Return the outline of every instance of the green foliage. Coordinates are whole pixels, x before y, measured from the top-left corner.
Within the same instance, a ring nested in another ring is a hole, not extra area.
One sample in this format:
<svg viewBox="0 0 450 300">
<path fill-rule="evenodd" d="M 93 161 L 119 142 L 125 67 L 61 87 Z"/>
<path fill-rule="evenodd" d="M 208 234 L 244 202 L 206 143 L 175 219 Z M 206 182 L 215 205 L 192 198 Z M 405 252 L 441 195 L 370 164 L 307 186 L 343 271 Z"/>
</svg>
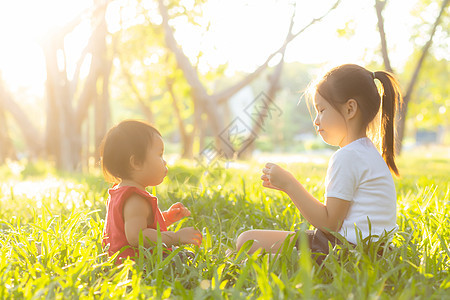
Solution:
<svg viewBox="0 0 450 300">
<path fill-rule="evenodd" d="M 120 63 L 113 76 L 113 80 L 119 88 L 112 94 L 112 98 L 116 104 L 114 108 L 115 112 L 114 120 L 121 120 L 131 118 L 147 119 L 158 126 L 161 132 L 176 137 L 178 132 L 178 123 L 173 104 L 173 99 L 168 90 L 168 82 L 172 83 L 172 90 L 177 101 L 180 114 L 188 133 L 193 130 L 193 124 L 194 104 L 192 100 L 191 89 L 184 76 L 183 72 L 178 66 L 174 55 L 167 47 L 158 9 L 158 2 L 148 3 L 144 1 L 138 1 L 135 5 L 135 16 L 123 24 L 121 30 L 115 33 L 116 42 L 115 49 Z M 169 1 L 168 5 L 171 24 L 176 35 L 177 28 L 188 28 L 193 32 L 203 35 L 207 33 L 209 26 L 207 18 L 203 17 L 203 6 L 206 1 Z M 227 64 L 199 72 L 198 75 L 208 92 L 212 92 L 213 82 L 224 74 Z M 189 51 L 188 56 L 194 69 L 197 69 L 202 62 L 203 51 L 199 48 L 194 51 Z M 144 111 L 150 111 L 151 116 Z M 124 18 L 131 18 L 125 14 Z M 172 22 L 178 25 L 173 27 Z"/>
<path fill-rule="evenodd" d="M 355 21 L 354 20 L 350 20 L 344 23 L 343 27 L 337 29 L 337 33 L 339 37 L 341 37 L 349 39 L 355 35 L 356 27 Z"/>
<path fill-rule="evenodd" d="M 448 84 L 448 75 L 450 71 L 450 62 L 446 59 L 438 60 L 430 54 L 426 59 L 419 75 L 419 79 L 413 93 L 411 101 L 408 110 L 408 119 L 411 120 L 415 128 L 430 129 L 434 129 L 441 125 L 444 128 L 450 126 L 450 99 L 447 98 L 450 93 L 450 87 Z M 416 51 L 411 57 L 411 59 L 407 64 L 404 73 L 412 77 L 413 68 L 417 62 L 420 53 Z M 433 80 L 427 80 L 431 78 Z"/>
<path fill-rule="evenodd" d="M 449 212 L 450 190 L 448 170 L 448 158 L 415 156 L 400 158 L 399 167 L 403 177 L 396 180 L 398 195 L 398 219 L 399 231 L 393 235 L 394 249 L 385 251 L 379 244 L 353 249 L 346 246 L 336 247 L 320 267 L 312 261 L 306 247 L 299 252 L 287 240 L 278 255 L 246 254 L 250 241 L 239 252 L 235 252 L 235 239 L 241 232 L 254 228 L 293 230 L 308 226 L 288 197 L 280 192 L 263 189 L 259 180 L 261 164 L 241 164 L 239 169 L 214 169 L 207 171 L 183 162 L 171 167 L 168 178 L 153 191 L 158 196 L 161 209 L 167 209 L 174 201 L 181 201 L 192 211 L 192 217 L 173 225 L 171 231 L 186 226 L 195 226 L 203 232 L 204 238 L 201 247 L 179 247 L 166 258 L 162 253 L 161 243 L 156 244 L 156 251 L 141 250 L 147 257 L 136 262 L 127 261 L 122 265 L 116 265 L 106 255 L 101 243 L 107 193 L 107 186 L 99 176 L 63 175 L 57 176 L 48 171 L 42 178 L 19 181 L 14 176 L 4 177 L 0 189 L 0 267 L 1 273 L 0 298 L 34 298 L 69 299 L 73 298 L 140 299 L 152 298 L 165 299 L 234 299 L 249 298 L 272 299 L 410 299 L 414 298 L 447 299 L 450 288 L 449 257 Z M 295 163 L 288 166 L 313 195 L 322 198 L 326 160 L 321 163 Z M 192 258 L 183 257 L 186 251 L 194 252 Z M 380 256 L 375 253 L 382 249 Z"/>
</svg>

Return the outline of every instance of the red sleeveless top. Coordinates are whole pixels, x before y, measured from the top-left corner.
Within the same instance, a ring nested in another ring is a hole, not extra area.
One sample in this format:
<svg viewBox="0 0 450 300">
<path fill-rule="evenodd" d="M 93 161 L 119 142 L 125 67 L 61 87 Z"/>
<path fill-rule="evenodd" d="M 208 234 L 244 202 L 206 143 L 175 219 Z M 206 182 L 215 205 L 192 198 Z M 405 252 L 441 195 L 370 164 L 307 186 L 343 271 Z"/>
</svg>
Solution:
<svg viewBox="0 0 450 300">
<path fill-rule="evenodd" d="M 162 214 L 158 206 L 157 198 L 148 192 L 132 186 L 125 186 L 119 187 L 115 186 L 108 190 L 109 196 L 107 203 L 107 208 L 103 238 L 103 246 L 109 245 L 108 255 L 111 256 L 125 246 L 130 246 L 119 254 L 117 262 L 119 262 L 127 257 L 138 257 L 138 252 L 137 248 L 131 247 L 126 238 L 124 226 L 123 209 L 125 203 L 128 198 L 134 194 L 138 195 L 145 199 L 150 204 L 154 217 L 153 224 L 148 225 L 147 228 L 157 229 L 158 222 L 161 231 L 168 231 Z"/>
</svg>

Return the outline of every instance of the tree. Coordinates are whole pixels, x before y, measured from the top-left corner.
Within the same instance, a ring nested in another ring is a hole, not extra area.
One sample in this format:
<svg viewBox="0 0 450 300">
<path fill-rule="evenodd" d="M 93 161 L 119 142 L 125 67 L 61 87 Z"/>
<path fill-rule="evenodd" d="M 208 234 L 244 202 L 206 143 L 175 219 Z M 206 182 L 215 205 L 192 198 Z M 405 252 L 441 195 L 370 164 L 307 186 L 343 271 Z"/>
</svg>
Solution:
<svg viewBox="0 0 450 300">
<path fill-rule="evenodd" d="M 0 84 L 0 107 L 4 108 L 13 118 L 22 132 L 32 156 L 40 156 L 44 154 L 49 158 L 55 160 L 57 168 L 68 171 L 80 170 L 81 166 L 81 157 L 82 149 L 90 146 L 82 143 L 82 127 L 87 118 L 88 112 L 91 104 L 95 103 L 95 132 L 96 144 L 105 133 L 109 112 L 109 94 L 108 90 L 112 56 L 107 53 L 106 37 L 107 33 L 106 27 L 105 14 L 108 2 L 96 0 L 94 7 L 80 14 L 64 26 L 55 29 L 49 33 L 46 39 L 41 45 L 44 53 L 47 74 L 46 89 L 47 106 L 46 111 L 46 125 L 45 134 L 40 133 L 32 119 L 27 116 L 16 100 L 4 87 Z M 83 17 L 91 13 L 92 33 L 89 40 L 76 65 L 73 78 L 69 80 L 67 65 L 66 51 L 64 41 L 67 36 L 79 25 Z M 89 74 L 85 79 L 80 76 L 81 65 L 86 61 L 90 62 Z M 3 140 L 8 141 L 4 136 Z"/>
<path fill-rule="evenodd" d="M 46 147 L 47 153 L 55 158 L 57 167 L 64 170 L 72 171 L 81 168 L 82 132 L 82 126 L 87 117 L 88 109 L 92 103 L 96 103 L 95 139 L 97 144 L 106 132 L 106 125 L 109 110 L 108 99 L 108 80 L 111 67 L 111 59 L 107 59 L 106 46 L 106 38 L 107 34 L 105 16 L 107 3 L 97 1 L 92 13 L 92 23 L 93 31 L 88 43 L 77 64 L 74 78 L 69 81 L 66 62 L 62 65 L 58 64 L 58 55 L 65 57 L 64 38 L 80 23 L 81 15 L 65 26 L 52 34 L 43 45 L 46 60 L 47 78 L 47 91 L 48 105 L 47 116 Z M 79 75 L 81 67 L 89 52 L 91 59 L 89 73 L 80 91 L 80 80 Z"/>
<path fill-rule="evenodd" d="M 292 25 L 286 39 L 281 47 L 267 58 L 266 61 L 253 72 L 238 82 L 222 91 L 209 93 L 204 85 L 201 81 L 198 73 L 189 60 L 175 39 L 172 27 L 168 24 L 170 18 L 168 8 L 164 3 L 163 0 L 159 0 L 159 9 L 162 19 L 162 25 L 164 29 L 166 45 L 174 55 L 176 59 L 178 68 L 182 70 L 185 78 L 191 89 L 191 94 L 197 114 L 201 115 L 205 112 L 208 117 L 209 127 L 212 131 L 215 138 L 215 144 L 217 149 L 227 157 L 233 157 L 235 150 L 229 147 L 230 143 L 223 139 L 219 138 L 221 132 L 224 128 L 224 121 L 218 109 L 219 105 L 227 102 L 231 97 L 261 74 L 267 67 L 272 58 L 279 53 L 283 53 L 290 42 L 312 25 L 322 19 L 331 11 L 337 7 L 340 1 L 338 1 L 322 16 L 313 20 L 307 25 L 296 33 L 291 32 Z M 275 75 L 274 82 L 277 80 Z"/>
<path fill-rule="evenodd" d="M 137 9 L 139 12 L 135 19 L 144 16 L 143 21 L 136 24 L 128 25 L 126 20 L 121 23 L 121 29 L 115 34 L 120 42 L 117 47 L 117 56 L 120 62 L 117 72 L 116 82 L 121 88 L 120 100 L 123 100 L 122 105 L 128 109 L 134 110 L 150 123 L 157 123 L 159 128 L 166 135 L 171 134 L 176 140 L 178 136 L 170 133 L 178 131 L 182 145 L 182 158 L 193 158 L 193 145 L 194 135 L 198 130 L 198 122 L 192 122 L 192 116 L 194 112 L 190 98 L 190 90 L 182 73 L 176 66 L 176 62 L 171 53 L 164 45 L 164 36 L 161 26 L 153 24 L 148 12 Z M 173 110 L 167 109 L 172 106 Z"/>
<path fill-rule="evenodd" d="M 20 106 L 9 91 L 5 87 L 1 78 L 0 79 L 0 111 L 3 115 L 2 118 L 3 127 L 7 130 L 6 116 L 5 112 L 12 116 L 12 117 L 17 124 L 24 138 L 32 157 L 33 156 L 38 156 L 42 153 L 44 148 L 42 135 L 33 124 L 28 116 Z M 13 153 L 12 144 L 6 130 L 1 141 L 5 146 L 5 156 L 9 156 L 8 153 Z"/>
<path fill-rule="evenodd" d="M 415 89 L 414 96 L 415 101 L 410 101 L 408 109 L 408 126 L 412 126 L 412 128 L 433 130 L 440 127 L 445 128 L 450 125 L 450 109 L 448 109 L 450 102 L 447 95 L 450 95 L 450 86 L 448 83 L 448 75 L 450 72 L 450 62 L 444 58 L 438 59 L 431 54 L 424 63 L 421 70 L 421 77 L 433 79 L 431 80 L 418 80 L 417 85 Z M 418 58 L 422 54 L 417 50 L 411 57 L 405 68 L 405 73 L 412 73 L 413 69 Z"/>
<path fill-rule="evenodd" d="M 396 150 L 397 154 L 401 153 L 403 137 L 404 137 L 406 117 L 409 103 L 410 102 L 419 77 L 419 74 L 423 66 L 425 59 L 429 53 L 437 27 L 438 27 L 448 6 L 449 0 L 443 0 L 438 14 L 430 31 L 428 40 L 422 48 L 421 52 L 406 89 L 403 94 L 403 104 L 399 108 L 399 117 L 397 121 L 397 145 Z M 377 15 L 381 44 L 381 48 L 384 64 L 387 71 L 394 73 L 390 63 L 388 52 L 388 48 L 386 40 L 386 34 L 384 28 L 384 22 L 382 12 L 386 4 L 387 0 L 375 0 L 375 7 Z"/>
<path fill-rule="evenodd" d="M 287 43 L 286 42 L 280 52 L 281 58 L 279 62 L 276 66 L 272 74 L 268 77 L 269 85 L 267 92 L 267 99 L 265 103 L 257 108 L 256 121 L 253 125 L 250 136 L 243 142 L 241 147 L 237 150 L 237 154 L 239 158 L 249 158 L 255 147 L 253 140 L 255 136 L 258 136 L 265 122 L 265 120 L 270 113 L 272 101 L 274 101 L 276 94 L 280 87 L 280 80 L 283 68 L 285 52 L 287 47 Z M 295 6 L 294 8 L 294 13 L 291 19 L 289 30 L 285 40 L 287 41 L 294 35 L 293 31 L 295 12 Z"/>
<path fill-rule="evenodd" d="M 4 163 L 8 159 L 16 159 L 16 155 L 12 140 L 9 134 L 8 125 L 6 117 L 6 109 L 3 104 L 6 98 L 1 76 L 0 77 L 0 164 Z"/>
</svg>

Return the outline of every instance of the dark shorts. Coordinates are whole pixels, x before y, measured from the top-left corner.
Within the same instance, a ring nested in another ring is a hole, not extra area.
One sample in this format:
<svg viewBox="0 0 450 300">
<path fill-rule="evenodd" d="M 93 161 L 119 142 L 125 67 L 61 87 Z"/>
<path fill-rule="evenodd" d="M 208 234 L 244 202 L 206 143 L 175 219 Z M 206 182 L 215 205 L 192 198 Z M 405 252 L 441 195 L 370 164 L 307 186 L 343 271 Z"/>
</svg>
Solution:
<svg viewBox="0 0 450 300">
<path fill-rule="evenodd" d="M 342 242 L 331 234 L 322 231 L 318 229 L 313 230 L 306 230 L 305 232 L 307 236 L 308 245 L 312 253 L 312 257 L 320 264 L 322 263 L 325 258 L 329 253 L 329 242 L 331 245 L 331 247 L 342 244 Z M 301 238 L 299 237 L 296 242 L 297 249 L 300 249 Z"/>
<path fill-rule="evenodd" d="M 318 229 L 313 230 L 306 230 L 305 232 L 307 236 L 308 245 L 310 249 L 312 254 L 312 258 L 320 265 L 329 253 L 329 244 L 333 248 L 337 245 L 341 245 L 344 243 L 333 235 L 329 233 L 324 232 Z M 393 249 L 391 245 L 386 246 L 384 243 L 380 243 L 373 254 L 380 256 L 381 258 L 385 247 L 388 251 Z M 297 238 L 296 245 L 297 249 L 300 249 L 301 238 Z M 345 242 L 351 247 L 355 249 L 356 245 L 350 242 Z M 368 245 L 365 246 L 365 251 L 368 251 Z"/>
</svg>

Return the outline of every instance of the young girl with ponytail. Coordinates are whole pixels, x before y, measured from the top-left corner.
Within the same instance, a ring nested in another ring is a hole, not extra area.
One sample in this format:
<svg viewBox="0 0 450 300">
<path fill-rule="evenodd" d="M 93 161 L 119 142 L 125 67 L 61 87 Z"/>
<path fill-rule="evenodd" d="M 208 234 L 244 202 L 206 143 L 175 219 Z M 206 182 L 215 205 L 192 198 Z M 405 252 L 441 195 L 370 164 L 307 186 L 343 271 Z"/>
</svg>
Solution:
<svg viewBox="0 0 450 300">
<path fill-rule="evenodd" d="M 360 233 L 363 239 L 369 236 L 373 240 L 377 240 L 382 234 L 396 229 L 396 192 L 391 172 L 398 176 L 399 172 L 394 160 L 394 126 L 396 107 L 401 101 L 398 83 L 392 75 L 383 71 L 372 72 L 358 65 L 346 64 L 330 70 L 316 85 L 313 100 L 316 116 L 313 123 L 325 143 L 341 147 L 333 155 L 330 160 L 325 181 L 326 188 L 323 202 L 311 195 L 290 172 L 273 163 L 267 163 L 263 169 L 262 183 L 264 187 L 280 190 L 287 194 L 302 214 L 317 230 L 307 230 L 309 246 L 313 252 L 328 253 L 329 241 L 333 245 L 338 242 L 331 233 L 336 232 L 343 236 L 349 243 L 357 244 Z M 238 250 L 247 240 L 254 240 L 250 253 L 259 248 L 276 253 L 287 237 L 292 238 L 295 232 L 268 230 L 249 230 L 238 236 L 237 245 Z M 374 80 L 381 81 L 383 91 L 381 96 Z M 379 145 L 374 145 L 375 137 L 380 140 Z"/>
</svg>

